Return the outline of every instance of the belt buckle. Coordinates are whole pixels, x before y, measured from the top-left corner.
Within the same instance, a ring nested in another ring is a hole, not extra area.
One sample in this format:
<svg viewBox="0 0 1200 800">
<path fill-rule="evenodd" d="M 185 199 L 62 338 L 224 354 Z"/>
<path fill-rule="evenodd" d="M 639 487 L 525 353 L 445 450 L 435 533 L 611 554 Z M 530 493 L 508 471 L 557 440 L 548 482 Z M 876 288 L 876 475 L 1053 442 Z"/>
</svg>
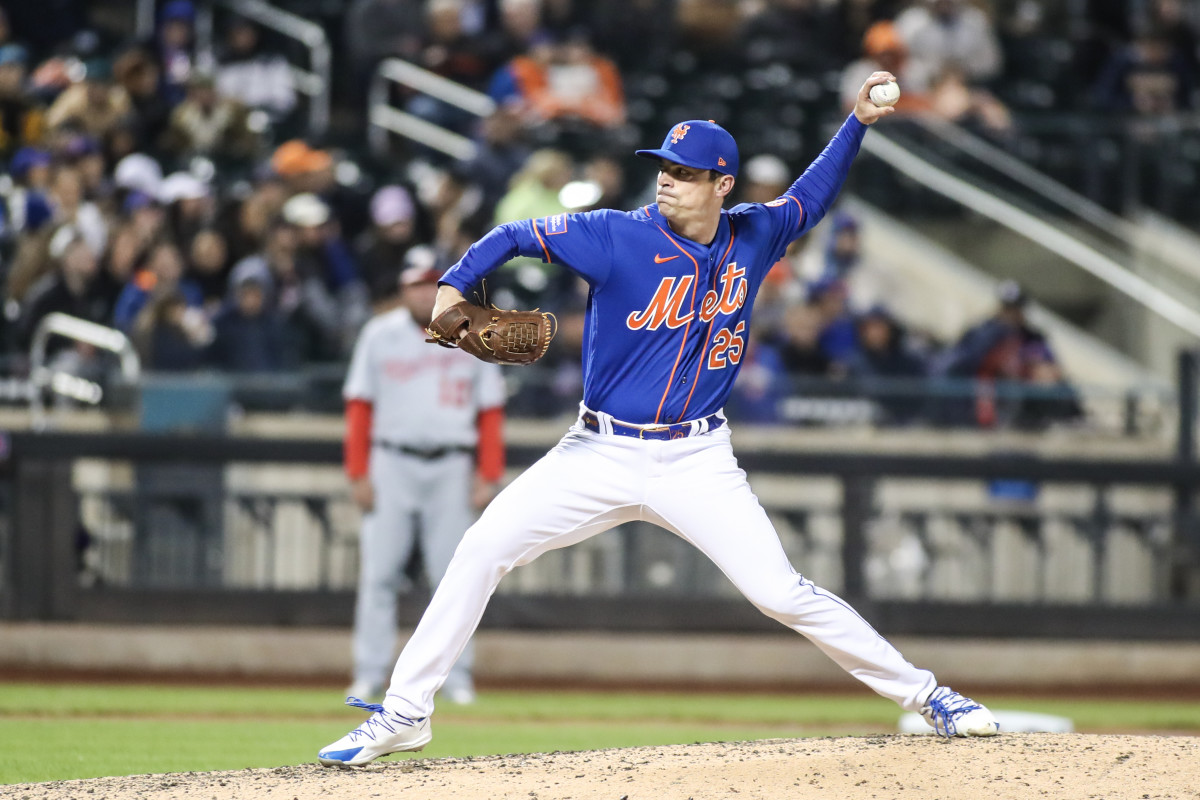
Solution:
<svg viewBox="0 0 1200 800">
<path fill-rule="evenodd" d="M 638 439 L 644 440 L 647 432 L 655 433 L 663 430 L 667 430 L 671 427 L 668 425 L 664 426 L 656 426 L 639 428 Z"/>
</svg>

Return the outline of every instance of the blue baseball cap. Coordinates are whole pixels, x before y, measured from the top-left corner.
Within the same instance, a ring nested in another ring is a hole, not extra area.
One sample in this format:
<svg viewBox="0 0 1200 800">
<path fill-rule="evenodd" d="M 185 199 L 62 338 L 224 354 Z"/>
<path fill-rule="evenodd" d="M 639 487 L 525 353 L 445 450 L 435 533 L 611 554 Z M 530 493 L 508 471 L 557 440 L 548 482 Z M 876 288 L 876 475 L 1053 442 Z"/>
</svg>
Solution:
<svg viewBox="0 0 1200 800">
<path fill-rule="evenodd" d="M 636 150 L 636 155 L 651 159 L 663 159 L 694 168 L 715 170 L 721 173 L 736 176 L 739 168 L 739 156 L 736 142 L 731 134 L 712 120 L 688 120 L 673 126 L 664 139 L 661 149 Z"/>
</svg>

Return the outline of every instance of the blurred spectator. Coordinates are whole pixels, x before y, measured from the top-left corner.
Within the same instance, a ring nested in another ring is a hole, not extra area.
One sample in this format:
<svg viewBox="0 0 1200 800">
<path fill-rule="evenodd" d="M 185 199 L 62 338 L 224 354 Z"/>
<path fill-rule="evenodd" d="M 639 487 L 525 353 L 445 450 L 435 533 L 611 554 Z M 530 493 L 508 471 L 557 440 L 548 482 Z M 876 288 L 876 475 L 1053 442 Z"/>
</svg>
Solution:
<svg viewBox="0 0 1200 800">
<path fill-rule="evenodd" d="M 292 193 L 313 192 L 317 174 L 332 170 L 333 160 L 328 152 L 310 147 L 304 140 L 294 139 L 285 142 L 278 146 L 271 157 L 270 164 L 272 169 L 285 183 Z"/>
<path fill-rule="evenodd" d="M 138 191 L 133 191 L 126 195 L 122 205 L 122 214 L 128 222 L 127 227 L 137 238 L 140 249 L 147 249 L 162 236 L 166 226 L 166 213 L 162 205 L 154 197 Z"/>
<path fill-rule="evenodd" d="M 784 370 L 793 376 L 828 377 L 831 373 L 833 364 L 829 357 L 820 346 L 819 341 L 824 321 L 817 307 L 807 304 L 797 304 L 785 311 L 782 328 L 773 339 L 772 344 L 778 354 Z"/>
<path fill-rule="evenodd" d="M 897 33 L 906 46 L 913 65 L 932 80 L 950 71 L 960 74 L 968 85 L 974 86 L 997 78 L 1002 68 L 1002 54 L 997 36 L 987 13 L 964 0 L 925 0 L 913 4 L 896 17 L 895 25 Z"/>
<path fill-rule="evenodd" d="M 781 197 L 795 179 L 782 159 L 777 156 L 769 154 L 759 154 L 747 160 L 742 171 L 740 192 L 743 203 L 766 203 Z"/>
<path fill-rule="evenodd" d="M 1037 379 L 1040 386 L 1057 385 L 1062 383 L 1055 359 L 1044 334 L 1029 324 L 1025 312 L 1029 297 L 1017 283 L 1006 280 L 998 289 L 999 308 L 993 316 L 964 333 L 959 342 L 941 357 L 936 367 L 938 374 L 952 378 L 975 380 L 975 398 L 967 403 L 953 402 L 947 410 L 947 421 L 960 424 L 965 422 L 983 427 L 1009 426 L 1020 418 L 1026 394 L 1019 386 Z"/>
<path fill-rule="evenodd" d="M 900 423 L 910 422 L 919 415 L 924 405 L 923 384 L 917 382 L 927 376 L 927 366 L 923 359 L 907 345 L 902 327 L 883 306 L 876 305 L 857 320 L 857 348 L 847 362 L 848 376 L 857 380 L 859 386 L 883 411 L 885 422 Z"/>
<path fill-rule="evenodd" d="M 188 263 L 186 275 L 200 290 L 206 309 L 213 314 L 224 302 L 227 288 L 230 265 L 228 261 L 228 250 L 224 234 L 213 228 L 206 228 L 197 233 L 187 247 Z"/>
<path fill-rule="evenodd" d="M 135 191 L 151 198 L 160 199 L 163 177 L 162 168 L 155 159 L 143 153 L 132 153 L 123 158 L 117 163 L 113 173 L 114 183 L 118 190 L 130 192 Z"/>
<path fill-rule="evenodd" d="M 212 224 L 215 210 L 215 200 L 208 185 L 190 173 L 181 171 L 173 173 L 164 179 L 160 188 L 159 200 L 167 210 L 168 229 L 171 239 L 175 242 L 189 242 L 202 229 Z"/>
<path fill-rule="evenodd" d="M 100 324 L 106 324 L 109 310 L 102 297 L 92 291 L 97 275 L 97 258 L 81 233 L 71 225 L 63 225 L 58 228 L 49 243 L 48 253 L 52 270 L 40 278 L 29 290 L 24 303 L 18 330 L 17 344 L 20 349 L 27 351 L 38 323 L 48 314 L 59 312 Z M 65 345 L 60 341 L 57 348 Z"/>
<path fill-rule="evenodd" d="M 111 311 L 115 309 L 118 297 L 130 281 L 149 250 L 150 244 L 134 224 L 125 224 L 115 230 L 109 241 L 109 245 L 101 263 L 101 267 L 94 289 L 97 295 L 103 298 L 105 305 L 109 310 L 109 318 L 105 324 L 111 323 Z"/>
<path fill-rule="evenodd" d="M 362 276 L 367 285 L 372 301 L 376 302 L 394 295 L 406 252 L 415 244 L 416 222 L 416 208 L 412 196 L 404 187 L 393 185 L 383 187 L 374 194 L 370 207 L 373 226 L 354 242 Z"/>
<path fill-rule="evenodd" d="M 223 223 L 231 259 L 235 262 L 252 254 L 259 250 L 273 221 L 277 219 L 288 196 L 288 191 L 282 180 L 272 175 L 265 175 L 255 182 L 250 192 L 240 203 L 227 206 Z"/>
<path fill-rule="evenodd" d="M 1094 91 L 1097 106 L 1103 110 L 1136 114 L 1140 116 L 1155 116 L 1183 111 L 1191 108 L 1195 78 L 1185 58 L 1161 29 L 1150 29 L 1138 35 L 1135 40 L 1113 54 L 1104 67 Z"/>
<path fill-rule="evenodd" d="M 172 293 L 180 293 L 189 308 L 200 309 L 203 304 L 203 296 L 198 286 L 185 278 L 185 265 L 178 248 L 172 241 L 158 242 L 150 251 L 144 267 L 136 273 L 120 294 L 113 312 L 113 324 L 124 331 L 130 331 L 138 315 L 152 299 Z"/>
<path fill-rule="evenodd" d="M 95 138 L 85 134 L 77 134 L 64 138 L 60 136 L 61 146 L 57 147 L 56 154 L 61 164 L 73 168 L 79 175 L 84 198 L 107 210 L 107 204 L 113 188 L 107 173 L 107 165 L 100 144 Z"/>
<path fill-rule="evenodd" d="M 93 59 L 86 63 L 76 82 L 60 94 L 46 113 L 46 122 L 52 129 L 70 124 L 99 139 L 104 139 L 131 112 L 132 104 L 129 96 L 125 89 L 110 82 L 112 70 L 111 64 L 106 59 Z"/>
<path fill-rule="evenodd" d="M 27 53 L 22 46 L 15 44 L 0 45 L 0 158 L 8 158 L 21 146 L 35 145 L 42 139 L 44 124 L 44 114 L 40 104 L 26 93 L 25 88 Z"/>
<path fill-rule="evenodd" d="M 220 369 L 236 372 L 261 372 L 279 370 L 284 364 L 284 346 L 282 325 L 276 313 L 266 302 L 266 291 L 263 281 L 251 274 L 242 274 L 233 284 L 233 302 L 224 309 L 214 321 L 215 337 L 212 343 L 209 356 L 212 364 Z"/>
<path fill-rule="evenodd" d="M 195 7 L 190 0 L 170 0 L 161 8 L 156 39 L 156 50 L 159 60 L 164 96 L 172 108 L 184 99 L 188 83 L 197 67 L 204 66 L 197 63 L 194 48 Z"/>
<path fill-rule="evenodd" d="M 494 57 L 488 51 L 487 45 L 478 35 L 467 32 L 464 26 L 465 0 L 430 0 L 426 8 L 426 37 L 418 63 L 425 68 L 448 79 L 479 89 L 483 88 L 490 73 L 495 68 Z"/>
<path fill-rule="evenodd" d="M 622 124 L 625 119 L 625 104 L 620 73 L 612 60 L 595 53 L 585 33 L 577 31 L 563 43 L 548 35 L 542 35 L 526 54 L 515 57 L 500 69 L 490 82 L 489 93 L 499 104 L 516 103 L 528 124 L 577 121 L 604 128 Z"/>
<path fill-rule="evenodd" d="M 528 53 L 537 41 L 549 32 L 544 24 L 542 0 L 499 0 L 499 30 L 493 37 L 492 49 L 498 62 L 506 62 L 514 58 Z"/>
<path fill-rule="evenodd" d="M 48 197 L 52 158 L 48 152 L 34 147 L 22 147 L 13 156 L 9 164 L 9 174 L 15 184 L 7 198 L 6 211 L 6 229 L 14 234 L 37 230 L 52 218 L 53 212 Z"/>
<path fill-rule="evenodd" d="M 234 301 L 235 293 L 233 289 L 251 276 L 264 288 L 264 303 L 280 318 L 284 331 L 284 363 L 291 365 L 338 358 L 342 329 L 339 304 L 320 276 L 302 273 L 298 268 L 297 257 L 299 235 L 295 227 L 282 221 L 272 225 L 268 231 L 261 252 L 249 256 L 236 263 L 230 275 L 230 301 Z"/>
<path fill-rule="evenodd" d="M 235 17 L 227 31 L 226 51 L 216 70 L 216 89 L 221 96 L 235 100 L 248 108 L 265 111 L 276 123 L 284 118 L 296 107 L 296 90 L 290 65 L 282 55 L 265 51 L 261 45 L 259 29 L 253 22 L 242 17 Z"/>
<path fill-rule="evenodd" d="M 808 302 L 818 313 L 819 323 L 818 347 L 839 372 L 843 372 L 847 364 L 855 357 L 858 347 L 858 339 L 855 320 L 848 307 L 848 289 L 843 279 L 825 277 L 810 284 Z"/>
<path fill-rule="evenodd" d="M 369 210 L 364 198 L 354 191 L 342 186 L 337 180 L 335 159 L 328 151 L 310 147 L 305 141 L 297 139 L 285 142 L 276 149 L 270 160 L 271 168 L 283 182 L 288 194 L 310 193 L 320 198 L 330 209 L 346 237 L 354 238 L 369 225 Z"/>
<path fill-rule="evenodd" d="M 189 81 L 186 99 L 173 109 L 163 145 L 165 149 L 180 158 L 202 155 L 227 161 L 243 161 L 255 154 L 258 144 L 258 136 L 249 128 L 247 108 L 236 100 L 222 97 L 216 91 L 214 79 L 210 75 L 195 73 Z"/>
<path fill-rule="evenodd" d="M 1083 418 L 1084 413 L 1076 392 L 1069 383 L 1045 341 L 1028 343 L 1023 350 L 1022 359 L 1026 366 L 1025 384 L 1021 403 L 1013 421 L 1016 428 L 1039 430 L 1055 423 L 1077 421 Z"/>
<path fill-rule="evenodd" d="M 83 177 L 80 171 L 62 164 L 54 170 L 49 189 L 48 198 L 55 222 L 59 224 L 71 224 L 87 242 L 93 254 L 104 252 L 107 236 L 107 222 L 97 206 L 85 198 Z"/>
<path fill-rule="evenodd" d="M 170 107 L 160 85 L 161 72 L 158 64 L 150 53 L 138 46 L 127 50 L 117 58 L 113 66 L 113 74 L 117 83 L 126 93 L 130 99 L 132 112 L 123 122 L 122 127 L 128 128 L 133 138 L 132 149 L 141 149 L 156 146 L 166 130 L 170 114 Z M 110 137 L 116 135 L 117 130 L 110 130 Z"/>
<path fill-rule="evenodd" d="M 138 314 L 131 333 L 131 338 L 146 368 L 153 371 L 190 371 L 204 366 L 206 351 L 212 336 L 211 328 L 202 319 L 198 319 L 194 308 L 190 308 L 183 295 L 177 291 L 168 291 L 153 298 Z"/>
<path fill-rule="evenodd" d="M 839 212 L 833 215 L 826 247 L 822 277 L 829 279 L 847 279 L 861 260 L 861 241 L 857 219 L 845 212 Z"/>
<path fill-rule="evenodd" d="M 336 345 L 338 356 L 349 355 L 359 330 L 369 316 L 369 297 L 366 285 L 361 279 L 358 266 L 351 251 L 342 238 L 337 222 L 332 220 L 329 207 L 319 198 L 312 194 L 302 193 L 291 198 L 283 205 L 282 214 L 284 220 L 298 230 L 298 245 L 295 256 L 297 273 L 302 276 L 314 276 L 320 279 L 337 302 L 339 329 Z"/>
</svg>

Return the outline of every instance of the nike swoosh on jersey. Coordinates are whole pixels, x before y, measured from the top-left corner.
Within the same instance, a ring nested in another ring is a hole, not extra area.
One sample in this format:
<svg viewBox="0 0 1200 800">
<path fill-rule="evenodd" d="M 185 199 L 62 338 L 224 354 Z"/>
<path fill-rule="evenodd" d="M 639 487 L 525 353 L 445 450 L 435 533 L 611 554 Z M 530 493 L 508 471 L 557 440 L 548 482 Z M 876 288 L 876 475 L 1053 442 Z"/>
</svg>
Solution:
<svg viewBox="0 0 1200 800">
<path fill-rule="evenodd" d="M 656 254 L 653 261 L 657 264 L 662 264 L 680 257 L 677 255 L 666 257 L 661 256 L 661 254 Z"/>
</svg>

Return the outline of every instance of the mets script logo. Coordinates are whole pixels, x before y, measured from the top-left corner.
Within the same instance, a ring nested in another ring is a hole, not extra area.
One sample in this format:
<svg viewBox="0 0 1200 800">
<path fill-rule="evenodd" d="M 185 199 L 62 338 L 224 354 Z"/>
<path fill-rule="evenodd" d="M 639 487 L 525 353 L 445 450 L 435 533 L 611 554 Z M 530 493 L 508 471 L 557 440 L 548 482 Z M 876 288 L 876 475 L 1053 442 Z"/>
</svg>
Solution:
<svg viewBox="0 0 1200 800">
<path fill-rule="evenodd" d="M 632 330 L 656 330 L 664 325 L 670 329 L 676 329 L 690 322 L 696 316 L 694 287 L 695 277 L 689 275 L 680 277 L 664 277 L 647 306 L 643 309 L 629 314 L 626 321 L 627 327 Z M 719 277 L 719 289 L 710 290 L 705 293 L 700 303 L 699 318 L 702 322 L 709 322 L 719 314 L 732 314 L 742 307 L 748 297 L 748 283 L 745 277 L 745 270 L 733 262 L 729 262 Z M 691 308 L 684 310 L 691 297 Z"/>
<path fill-rule="evenodd" d="M 685 137 L 690 129 L 690 125 L 683 124 L 675 128 L 672 132 L 670 141 L 673 145 Z"/>
</svg>

